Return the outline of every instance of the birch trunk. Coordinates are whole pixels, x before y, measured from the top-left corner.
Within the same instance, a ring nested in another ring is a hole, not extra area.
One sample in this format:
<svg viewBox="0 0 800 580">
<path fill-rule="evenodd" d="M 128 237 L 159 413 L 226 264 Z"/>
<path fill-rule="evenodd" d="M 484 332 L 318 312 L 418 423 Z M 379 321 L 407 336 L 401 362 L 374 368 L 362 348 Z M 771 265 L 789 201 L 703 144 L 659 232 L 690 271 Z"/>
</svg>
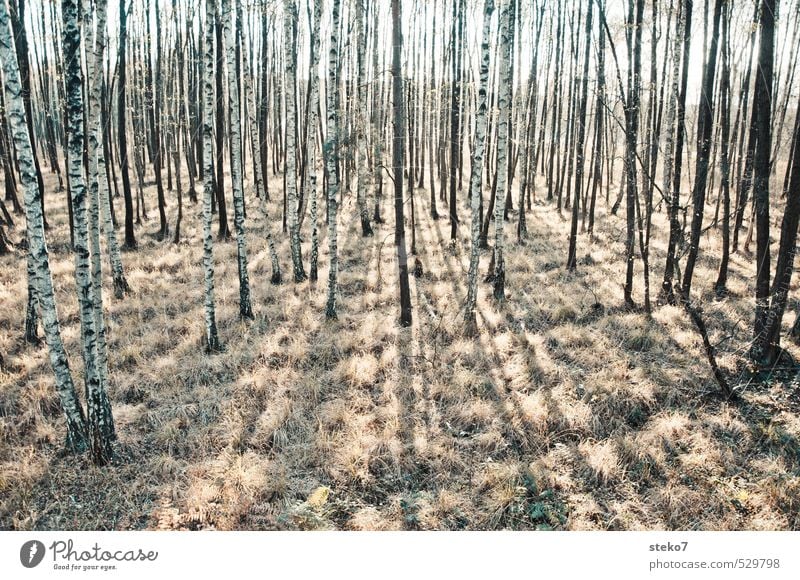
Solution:
<svg viewBox="0 0 800 580">
<path fill-rule="evenodd" d="M 118 63 L 117 117 L 118 123 L 118 154 L 120 158 L 120 167 L 122 180 L 125 209 L 125 248 L 134 250 L 137 246 L 134 229 L 134 217 L 133 201 L 130 181 L 127 139 L 126 113 L 127 109 L 126 98 L 126 71 L 127 33 L 127 8 L 125 0 L 119 0 L 119 11 L 120 29 L 118 41 L 119 50 Z"/>
<path fill-rule="evenodd" d="M 327 139 L 324 150 L 328 174 L 327 202 L 328 236 L 329 256 L 330 264 L 328 284 L 328 292 L 326 308 L 326 317 L 330 319 L 337 319 L 336 302 L 338 270 L 337 227 L 337 211 L 339 183 L 338 166 L 338 122 L 337 115 L 338 73 L 338 49 L 340 21 L 340 8 L 341 0 L 333 0 L 333 7 L 328 64 L 328 81 L 326 93 Z"/>
<path fill-rule="evenodd" d="M 249 71 L 249 66 L 244 66 L 243 80 L 247 111 L 254 167 L 254 179 L 256 190 L 256 197 L 262 200 L 264 207 L 266 226 L 266 235 L 272 268 L 271 284 L 279 284 L 282 278 L 279 260 L 272 235 L 272 227 L 268 210 L 268 196 L 265 189 L 261 145 L 256 117 L 256 103 Z M 242 46 L 243 63 L 249 63 L 249 45 L 245 41 Z"/>
<path fill-rule="evenodd" d="M 108 214 L 107 184 L 104 173 L 100 173 L 99 161 L 103 158 L 100 98 L 103 73 L 102 66 L 105 50 L 105 37 L 107 14 L 107 0 L 96 0 L 96 23 L 94 47 L 93 51 L 87 51 L 87 72 L 90 80 L 89 103 L 89 190 L 88 229 L 91 248 L 91 270 L 93 290 L 93 311 L 95 328 L 97 335 L 97 369 L 101 392 L 105 394 L 108 381 L 108 356 L 105 325 L 103 313 L 102 284 L 102 257 L 100 243 L 100 205 Z M 106 419 L 110 424 L 109 433 L 114 437 L 113 416 L 108 411 Z M 101 203 L 99 190 L 104 188 L 106 203 Z"/>
<path fill-rule="evenodd" d="M 84 361 L 88 427 L 92 458 L 95 464 L 107 464 L 112 458 L 111 442 L 115 436 L 110 404 L 103 385 L 98 356 L 98 326 L 95 319 L 95 292 L 90 263 L 89 230 L 87 220 L 87 190 L 83 172 L 82 154 L 84 139 L 84 130 L 82 96 L 82 75 L 79 52 L 81 39 L 78 17 L 77 0 L 64 0 L 62 6 L 64 60 L 66 64 L 66 95 L 68 166 L 68 178 L 74 214 L 75 230 L 75 276 L 78 298 L 82 351 Z"/>
<path fill-rule="evenodd" d="M 308 144 L 308 170 L 307 175 L 308 183 L 306 190 L 310 200 L 311 240 L 311 249 L 309 275 L 311 281 L 318 281 L 318 255 L 317 182 L 317 134 L 319 122 L 319 108 L 320 104 L 319 89 L 320 30 L 321 10 L 322 0 L 314 0 L 311 42 L 311 61 L 310 72 L 311 78 L 309 100 L 308 133 L 309 137 Z"/>
<path fill-rule="evenodd" d="M 753 127 L 757 133 L 757 137 L 753 163 L 753 181 L 754 221 L 756 232 L 756 272 L 754 338 L 750 353 L 752 360 L 764 368 L 773 363 L 777 351 L 769 344 L 770 320 L 770 211 L 770 192 L 769 188 L 771 143 L 772 139 L 771 123 L 773 90 L 774 49 L 776 0 L 764 0 L 762 4 L 760 26 L 760 35 L 756 78 L 754 90 L 754 109 L 755 117 Z M 785 280 L 787 289 L 789 280 Z M 791 273 L 791 265 L 787 272 Z"/>
<path fill-rule="evenodd" d="M 675 159 L 674 154 L 675 135 L 676 131 L 675 123 L 679 92 L 681 52 L 686 22 L 685 8 L 679 1 L 679 14 L 676 26 L 676 31 L 671 53 L 671 79 L 667 99 L 667 111 L 664 123 L 665 136 L 663 182 L 664 198 L 670 206 L 669 210 L 671 215 L 672 195 L 678 195 L 678 191 L 672 191 L 672 183 Z M 672 291 L 672 285 L 670 280 L 669 286 L 662 284 L 661 294 L 665 299 Z M 674 253 L 674 246 L 671 251 Z"/>
<path fill-rule="evenodd" d="M 215 11 L 214 0 L 206 0 L 206 13 L 204 46 L 203 107 L 202 129 L 203 133 L 203 173 L 204 185 L 203 208 L 203 237 L 204 241 L 203 260 L 205 289 L 204 294 L 205 324 L 206 331 L 205 344 L 207 352 L 218 352 L 221 348 L 217 328 L 215 310 L 212 217 L 211 208 L 214 192 L 214 180 L 213 163 L 214 147 L 213 134 L 214 112 L 214 25 Z"/>
<path fill-rule="evenodd" d="M 405 234 L 403 203 L 403 197 L 405 122 L 405 105 L 403 95 L 403 78 L 401 64 L 401 57 L 403 41 L 401 26 L 401 0 L 392 0 L 392 91 L 394 128 L 393 139 L 394 206 L 395 212 L 395 243 L 398 262 L 398 277 L 399 281 L 401 314 L 400 321 L 401 326 L 406 327 L 412 325 L 412 308 L 411 304 Z M 413 180 L 413 175 L 408 177 Z"/>
<path fill-rule="evenodd" d="M 290 245 L 292 257 L 294 278 L 295 282 L 303 282 L 306 278 L 302 260 L 299 230 L 298 208 L 299 202 L 297 188 L 297 152 L 296 148 L 297 136 L 296 95 L 296 32 L 297 10 L 294 0 L 285 0 L 284 7 L 284 45 L 286 85 L 285 93 L 286 113 L 286 170 L 285 175 L 288 221 L 290 236 Z"/>
<path fill-rule="evenodd" d="M 477 333 L 477 322 L 476 313 L 478 268 L 480 255 L 480 239 L 481 225 L 480 205 L 482 194 L 482 173 L 487 123 L 487 93 L 489 68 L 491 16 L 494 10 L 494 0 L 485 0 L 484 4 L 479 83 L 477 98 L 476 115 L 475 143 L 471 163 L 470 188 L 471 212 L 471 249 L 468 279 L 468 293 L 465 308 L 465 325 L 469 333 Z"/>
<path fill-rule="evenodd" d="M 231 22 L 232 14 L 230 0 L 222 0 L 222 34 L 227 64 L 228 91 L 231 139 L 231 156 L 232 162 L 231 173 L 234 207 L 234 224 L 237 241 L 237 258 L 239 281 L 239 304 L 240 316 L 245 319 L 254 319 L 250 294 L 245 225 L 245 209 L 242 185 L 242 142 L 241 135 L 239 85 L 237 77 L 236 55 L 231 28 Z"/>
<path fill-rule="evenodd" d="M 683 275 L 681 290 L 684 299 L 690 300 L 694 268 L 699 254 L 699 249 L 704 212 L 713 134 L 714 108 L 714 93 L 720 22 L 723 0 L 716 0 L 715 5 L 709 51 L 704 72 L 698 116 L 695 180 L 693 190 L 693 211 L 691 224 L 689 249 Z"/>
<path fill-rule="evenodd" d="M 493 259 L 494 269 L 492 273 L 493 291 L 494 298 L 499 301 L 505 299 L 505 271 L 503 254 L 504 242 L 503 236 L 505 207 L 507 193 L 508 173 L 509 127 L 511 79 L 510 52 L 513 39 L 513 21 L 510 17 L 512 0 L 506 0 L 501 12 L 500 21 L 500 37 L 499 58 L 500 76 L 498 133 L 497 158 L 497 190 L 494 210 L 495 232 L 495 243 L 493 253 Z"/>
<path fill-rule="evenodd" d="M 578 215 L 581 202 L 584 171 L 586 123 L 586 115 L 588 96 L 588 78 L 591 43 L 593 5 L 591 0 L 587 4 L 583 71 L 580 89 L 578 110 L 576 151 L 575 160 L 575 187 L 571 217 L 571 226 L 569 240 L 567 270 L 575 270 L 577 266 L 577 243 Z"/>
<path fill-rule="evenodd" d="M 357 64 L 357 95 L 358 105 L 356 113 L 356 138 L 357 142 L 356 155 L 357 185 L 357 202 L 363 236 L 368 237 L 374 235 L 370 222 L 366 199 L 366 180 L 368 173 L 368 166 L 366 140 L 367 92 L 365 69 L 366 49 L 366 40 L 364 28 L 365 20 L 364 8 L 365 0 L 356 0 L 356 9 L 355 13 L 357 33 L 357 48 L 356 52 Z"/>
<path fill-rule="evenodd" d="M 682 13 L 679 27 L 682 33 L 682 59 L 680 81 L 680 88 L 676 91 L 675 127 L 670 126 L 669 130 L 674 130 L 675 137 L 674 156 L 671 157 L 669 165 L 672 179 L 672 192 L 669 198 L 670 204 L 669 211 L 670 223 L 668 245 L 661 292 L 662 296 L 670 303 L 675 303 L 675 299 L 673 278 L 678 265 L 678 258 L 676 252 L 681 235 L 679 219 L 680 203 L 680 193 L 684 140 L 684 128 L 691 36 L 691 20 L 693 9 L 693 0 L 682 0 Z M 668 151 L 673 152 L 671 146 Z"/>
<path fill-rule="evenodd" d="M 89 445 L 85 414 L 76 392 L 61 335 L 56 306 L 48 253 L 45 240 L 43 217 L 31 145 L 28 132 L 18 66 L 9 23 L 9 16 L 5 2 L 0 2 L 0 56 L 3 66 L 7 113 L 10 130 L 18 160 L 20 181 L 23 193 L 26 216 L 29 259 L 29 268 L 41 310 L 41 315 L 51 366 L 54 372 L 55 384 L 66 419 L 66 449 L 75 452 L 85 451 Z"/>
</svg>

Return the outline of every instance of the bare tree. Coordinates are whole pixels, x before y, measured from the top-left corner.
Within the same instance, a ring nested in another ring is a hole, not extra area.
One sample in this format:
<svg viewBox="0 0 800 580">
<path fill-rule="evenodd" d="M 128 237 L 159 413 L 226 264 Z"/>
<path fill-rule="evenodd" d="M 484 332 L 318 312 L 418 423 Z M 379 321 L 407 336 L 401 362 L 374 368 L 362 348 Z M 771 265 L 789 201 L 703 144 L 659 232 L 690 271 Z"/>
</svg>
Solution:
<svg viewBox="0 0 800 580">
<path fill-rule="evenodd" d="M 401 60 L 403 41 L 401 25 L 401 0 L 392 0 L 392 83 L 394 128 L 393 143 L 394 204 L 395 208 L 395 243 L 398 262 L 399 274 L 400 306 L 400 326 L 409 327 L 412 322 L 412 314 L 405 235 L 403 203 L 403 192 L 405 125 L 405 109 Z"/>
<path fill-rule="evenodd" d="M 487 115 L 487 93 L 490 49 L 489 51 L 491 19 L 494 8 L 494 0 L 484 0 L 481 48 L 480 75 L 477 97 L 475 141 L 471 163 L 470 188 L 471 212 L 471 246 L 470 263 L 468 277 L 468 293 L 465 306 L 465 324 L 467 331 L 473 334 L 477 332 L 477 319 L 476 314 L 478 266 L 480 255 L 480 232 L 481 226 L 480 203 L 482 195 L 482 181 L 483 161 L 486 137 Z"/>
<path fill-rule="evenodd" d="M 61 334 L 56 305 L 48 252 L 45 240 L 44 223 L 31 145 L 28 132 L 16 54 L 9 24 L 9 16 L 5 2 L 0 2 L 0 56 L 3 66 L 7 113 L 12 137 L 19 165 L 20 184 L 22 188 L 26 215 L 29 262 L 41 311 L 43 327 L 56 388 L 65 417 L 67 430 L 66 449 L 79 453 L 89 448 L 90 444 L 85 413 L 76 392 Z"/>
</svg>

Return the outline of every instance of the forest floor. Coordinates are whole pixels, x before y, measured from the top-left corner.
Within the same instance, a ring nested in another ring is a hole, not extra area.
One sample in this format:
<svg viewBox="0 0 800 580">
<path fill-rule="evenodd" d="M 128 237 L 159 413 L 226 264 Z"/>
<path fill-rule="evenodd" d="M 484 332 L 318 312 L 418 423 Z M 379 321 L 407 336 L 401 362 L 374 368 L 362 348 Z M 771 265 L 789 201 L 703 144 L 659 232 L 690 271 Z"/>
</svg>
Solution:
<svg viewBox="0 0 800 580">
<path fill-rule="evenodd" d="M 486 284 L 480 283 L 478 339 L 463 335 L 462 320 L 469 255 L 469 218 L 462 201 L 458 244 L 450 250 L 448 220 L 430 220 L 427 191 L 417 193 L 417 246 L 425 275 L 412 279 L 413 327 L 400 328 L 391 200 L 386 186 L 385 218 L 372 238 L 361 238 L 354 195 L 346 194 L 340 213 L 339 321 L 326 321 L 327 244 L 322 225 L 319 283 L 292 283 L 288 241 L 278 235 L 285 283 L 271 286 L 262 207 L 249 198 L 248 241 L 255 321 L 239 320 L 235 241 L 215 244 L 217 314 L 224 352 L 208 356 L 200 345 L 204 331 L 200 205 L 185 204 L 182 243 L 156 242 L 157 209 L 148 206 L 150 220 L 137 229 L 139 250 L 122 254 L 132 294 L 117 301 L 105 290 L 110 356 L 110 392 L 119 437 L 115 464 L 97 469 L 83 456 L 63 456 L 64 424 L 45 347 L 28 347 L 22 340 L 26 293 L 24 251 L 0 257 L 0 351 L 7 356 L 0 374 L 0 529 L 572 529 L 781 529 L 800 529 L 800 392 L 797 371 L 787 370 L 754 379 L 744 362 L 752 327 L 754 267 L 751 256 L 732 255 L 729 298 L 713 300 L 720 239 L 713 227 L 704 235 L 694 285 L 724 370 L 743 393 L 739 402 L 721 400 L 694 328 L 682 309 L 656 304 L 667 237 L 663 210 L 655 216 L 652 255 L 653 315 L 623 310 L 624 212 L 611 217 L 600 199 L 595 240 L 579 235 L 577 272 L 565 271 L 569 217 L 539 199 L 528 214 L 525 245 L 516 244 L 516 211 L 507 225 L 507 300 L 498 306 Z M 78 315 L 63 193 L 55 194 L 52 182 L 47 196 L 51 260 L 62 328 L 77 386 L 82 386 Z M 279 234 L 279 179 L 272 186 L 273 234 Z M 641 260 L 637 260 L 636 301 L 642 303 Z M 306 267 L 311 238 L 305 221 L 303 251 Z M 800 360 L 800 349 L 785 339 L 787 351 Z M 485 275 L 490 255 L 482 254 L 481 275 Z M 172 200 L 168 215 L 174 228 L 176 205 Z M 797 304 L 791 303 L 786 325 L 792 323 Z M 18 242 L 24 219 L 10 237 Z"/>
</svg>

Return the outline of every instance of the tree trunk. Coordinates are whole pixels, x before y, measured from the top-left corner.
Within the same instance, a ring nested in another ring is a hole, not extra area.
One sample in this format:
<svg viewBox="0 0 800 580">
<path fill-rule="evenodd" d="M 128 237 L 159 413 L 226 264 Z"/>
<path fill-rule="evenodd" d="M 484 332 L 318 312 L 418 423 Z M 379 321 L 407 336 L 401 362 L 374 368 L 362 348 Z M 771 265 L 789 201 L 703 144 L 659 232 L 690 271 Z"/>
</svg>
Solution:
<svg viewBox="0 0 800 580">
<path fill-rule="evenodd" d="M 588 81 L 591 41 L 593 6 L 592 0 L 589 0 L 587 8 L 585 35 L 585 49 L 581 90 L 578 108 L 577 131 L 575 181 L 575 190 L 572 210 L 567 265 L 567 270 L 575 270 L 577 266 L 576 252 L 578 220 L 584 171 L 584 157 L 586 126 L 586 115 L 588 95 Z"/>
<path fill-rule="evenodd" d="M 719 28 L 722 6 L 726 0 L 716 0 L 715 4 L 710 47 L 703 78 L 702 91 L 699 106 L 697 136 L 696 168 L 693 195 L 693 216 L 691 226 L 689 251 L 683 277 L 681 292 L 685 300 L 689 301 L 694 268 L 698 254 L 704 212 L 713 126 L 714 100 L 714 86 L 718 47 Z"/>
<path fill-rule="evenodd" d="M 336 304 L 338 271 L 337 216 L 339 185 L 339 173 L 338 169 L 339 155 L 339 132 L 337 111 L 339 86 L 338 82 L 340 17 L 340 8 L 341 0 L 333 0 L 333 7 L 328 64 L 328 78 L 326 94 L 327 140 L 324 151 L 326 160 L 328 178 L 327 201 L 328 240 L 330 267 L 329 271 L 326 315 L 328 319 L 337 319 Z"/>
<path fill-rule="evenodd" d="M 125 210 L 125 248 L 134 250 L 137 246 L 134 230 L 134 213 L 129 171 L 127 139 L 126 113 L 127 109 L 126 100 L 126 60 L 127 38 L 127 15 L 125 0 L 119 0 L 119 18 L 120 22 L 119 45 L 119 70 L 117 111 L 118 131 L 118 154 L 120 158 L 120 167 L 122 179 Z"/>
<path fill-rule="evenodd" d="M 771 138 L 771 121 L 773 86 L 775 10 L 776 0 L 762 0 L 759 49 L 755 83 L 754 104 L 755 121 L 752 126 L 757 132 L 753 169 L 753 193 L 755 206 L 756 244 L 756 296 L 754 338 L 750 354 L 755 363 L 768 366 L 775 351 L 769 344 L 768 330 L 771 325 L 769 318 L 769 280 L 771 268 L 769 242 L 769 189 Z"/>
<path fill-rule="evenodd" d="M 214 193 L 213 149 L 214 95 L 214 36 L 215 4 L 214 0 L 206 0 L 206 10 L 204 56 L 204 73 L 202 81 L 203 111 L 203 172 L 204 186 L 203 209 L 203 236 L 204 244 L 203 259 L 205 290 L 204 295 L 205 323 L 205 345 L 207 352 L 217 352 L 221 350 L 216 323 L 214 289 L 214 268 L 212 222 L 211 206 Z"/>
<path fill-rule="evenodd" d="M 223 41 L 227 64 L 228 94 L 231 136 L 231 156 L 232 160 L 231 179 L 233 190 L 234 212 L 234 224 L 237 241 L 237 260 L 239 284 L 239 304 L 240 316 L 244 319 L 254 319 L 251 303 L 245 225 L 245 209 L 242 172 L 242 138 L 241 134 L 239 86 L 237 74 L 236 57 L 233 34 L 231 28 L 232 13 L 230 0 L 222 0 L 221 14 L 222 18 Z"/>
<path fill-rule="evenodd" d="M 365 15 L 365 0 L 356 0 L 355 14 L 356 22 L 357 47 L 356 51 L 357 67 L 356 91 L 358 104 L 356 112 L 356 138 L 357 142 L 356 155 L 357 185 L 357 202 L 361 225 L 362 235 L 366 237 L 374 235 L 370 222 L 366 198 L 367 191 L 366 182 L 368 170 L 366 138 L 367 118 L 367 92 L 365 62 L 366 58 Z"/>
<path fill-rule="evenodd" d="M 723 210 L 722 221 L 722 253 L 718 277 L 714 285 L 716 297 L 724 297 L 727 293 L 727 282 L 730 247 L 730 223 L 731 211 L 730 188 L 730 160 L 729 156 L 730 132 L 730 42 L 729 34 L 731 5 L 726 1 L 723 5 L 722 28 L 722 74 L 720 82 L 721 120 L 721 137 L 720 141 L 721 153 L 721 190 Z"/>
<path fill-rule="evenodd" d="M 73 452 L 80 452 L 89 448 L 89 442 L 85 414 L 76 392 L 61 335 L 47 248 L 45 242 L 44 224 L 32 150 L 28 132 L 18 66 L 9 24 L 9 17 L 5 3 L 0 1 L 0 59 L 3 65 L 6 105 L 10 129 L 19 165 L 20 183 L 22 187 L 26 216 L 29 263 L 33 276 L 33 282 L 41 309 L 43 326 L 56 388 L 65 416 L 67 429 L 66 448 Z"/>
<path fill-rule="evenodd" d="M 78 22 L 77 0 L 63 0 L 62 13 L 64 21 L 63 44 L 66 79 L 67 139 L 69 154 L 68 177 L 75 216 L 75 275 L 78 298 L 82 348 L 85 372 L 88 429 L 92 458 L 95 464 L 104 465 L 112 459 L 111 443 L 115 436 L 111 408 L 102 379 L 102 359 L 99 353 L 98 339 L 102 340 L 102 325 L 98 325 L 95 316 L 95 293 L 99 291 L 95 286 L 91 273 L 90 260 L 90 247 L 86 185 L 83 174 L 82 152 L 84 144 L 84 108 L 82 102 L 82 74 L 79 57 L 81 38 Z"/>
<path fill-rule="evenodd" d="M 286 87 L 285 88 L 286 116 L 286 167 L 285 176 L 288 220 L 294 279 L 298 283 L 306 279 L 301 252 L 298 215 L 299 203 L 297 188 L 297 151 L 296 147 L 297 135 L 296 92 L 296 31 L 297 11 L 294 0 L 284 0 L 284 46 Z"/>
<path fill-rule="evenodd" d="M 494 0 L 484 0 L 482 39 L 481 43 L 479 84 L 477 96 L 476 116 L 475 145 L 471 162 L 470 187 L 471 213 L 471 244 L 470 263 L 468 277 L 468 293 L 465 306 L 465 327 L 467 332 L 471 334 L 478 334 L 476 308 L 478 287 L 477 283 L 480 254 L 480 241 L 481 225 L 480 204 L 482 192 L 482 175 L 486 136 L 487 122 L 487 95 L 490 52 L 489 48 L 490 42 L 491 18 L 494 10 Z"/>
<path fill-rule="evenodd" d="M 403 41 L 401 27 L 401 0 L 392 0 L 391 4 L 392 14 L 392 83 L 394 128 L 393 141 L 394 206 L 395 210 L 395 245 L 399 271 L 400 309 L 400 325 L 408 328 L 412 323 L 412 307 L 411 303 L 405 235 L 403 201 L 405 118 L 405 109 L 401 60 Z"/>
<path fill-rule="evenodd" d="M 493 286 L 493 295 L 496 300 L 501 301 L 505 299 L 505 267 L 503 254 L 504 248 L 504 218 L 507 193 L 508 175 L 509 131 L 511 87 L 511 48 L 513 44 L 514 28 L 514 20 L 511 14 L 513 10 L 512 0 L 505 0 L 500 15 L 499 38 L 499 60 L 500 82 L 498 102 L 499 111 L 497 145 L 497 189 L 494 210 L 495 234 L 492 262 L 494 267 L 490 275 Z"/>
</svg>

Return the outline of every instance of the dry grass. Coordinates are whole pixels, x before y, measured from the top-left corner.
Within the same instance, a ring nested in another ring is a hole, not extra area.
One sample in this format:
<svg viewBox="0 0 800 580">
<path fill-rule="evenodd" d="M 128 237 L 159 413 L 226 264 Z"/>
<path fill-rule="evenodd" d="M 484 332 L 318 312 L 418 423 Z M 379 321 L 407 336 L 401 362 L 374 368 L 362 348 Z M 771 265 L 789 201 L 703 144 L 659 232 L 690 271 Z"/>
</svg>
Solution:
<svg viewBox="0 0 800 580">
<path fill-rule="evenodd" d="M 111 364 L 111 394 L 119 435 L 117 464 L 97 470 L 83 458 L 61 455 L 64 427 L 45 350 L 21 342 L 25 294 L 23 254 L 0 257 L 0 347 L 7 364 L 0 372 L 0 528 L 5 529 L 578 529 L 800 529 L 800 397 L 795 374 L 773 375 L 768 382 L 749 381 L 741 403 L 730 404 L 708 395 L 715 390 L 696 333 L 680 309 L 659 306 L 652 316 L 621 310 L 623 220 L 603 213 L 594 242 L 580 235 L 578 272 L 564 271 L 567 224 L 549 204 L 536 204 L 528 217 L 530 234 L 522 247 L 514 243 L 514 224 L 509 224 L 507 302 L 497 306 L 483 284 L 478 305 L 481 336 L 474 340 L 461 333 L 461 312 L 468 261 L 468 228 L 463 227 L 454 253 L 449 248 L 449 223 L 429 220 L 424 195 L 419 195 L 417 244 L 426 275 L 411 282 L 415 324 L 409 329 L 398 328 L 396 270 L 389 223 L 377 227 L 374 239 L 359 237 L 354 200 L 348 194 L 341 211 L 339 321 L 323 319 L 327 262 L 323 236 L 320 283 L 270 285 L 262 209 L 254 198 L 249 201 L 249 250 L 256 320 L 245 324 L 238 319 L 235 243 L 215 245 L 218 315 L 224 353 L 208 356 L 200 348 L 203 331 L 199 206 L 186 205 L 182 244 L 156 243 L 154 218 L 137 230 L 141 249 L 123 255 L 133 294 L 120 302 L 106 294 Z M 717 303 L 710 298 L 719 240 L 713 228 L 705 237 L 694 285 L 704 296 L 705 314 L 724 367 L 742 385 L 751 378 L 737 366 L 748 341 L 752 308 L 752 260 L 742 255 L 732 256 L 731 297 Z M 63 332 L 79 386 L 82 379 L 72 261 L 61 195 L 50 194 L 50 250 Z M 653 287 L 657 289 L 663 261 L 663 214 L 655 216 Z M 288 275 L 288 246 L 285 239 L 278 248 Z M 641 277 L 637 272 L 637 300 L 641 302 Z"/>
</svg>

